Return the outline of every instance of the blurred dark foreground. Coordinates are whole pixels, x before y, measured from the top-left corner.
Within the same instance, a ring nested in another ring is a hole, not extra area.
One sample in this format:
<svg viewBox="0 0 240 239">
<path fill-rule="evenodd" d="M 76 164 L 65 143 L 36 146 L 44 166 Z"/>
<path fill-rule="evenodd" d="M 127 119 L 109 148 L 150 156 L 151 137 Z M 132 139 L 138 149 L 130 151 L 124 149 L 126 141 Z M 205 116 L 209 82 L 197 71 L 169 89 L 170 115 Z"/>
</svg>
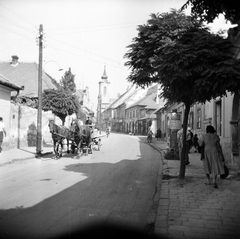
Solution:
<svg viewBox="0 0 240 239">
<path fill-rule="evenodd" d="M 83 229 L 74 231 L 74 232 L 63 234 L 65 235 L 59 235 L 49 239 L 76 239 L 81 238 L 86 239 L 91 238 L 103 239 L 101 238 L 108 239 L 121 239 L 125 238 L 150 239 L 162 239 L 166 238 L 159 235 L 154 235 L 154 226 L 152 225 L 147 226 L 144 230 L 134 229 L 130 227 L 125 226 L 121 226 L 114 224 L 103 225 L 101 224 L 93 224 L 93 225 L 86 227 Z"/>
</svg>

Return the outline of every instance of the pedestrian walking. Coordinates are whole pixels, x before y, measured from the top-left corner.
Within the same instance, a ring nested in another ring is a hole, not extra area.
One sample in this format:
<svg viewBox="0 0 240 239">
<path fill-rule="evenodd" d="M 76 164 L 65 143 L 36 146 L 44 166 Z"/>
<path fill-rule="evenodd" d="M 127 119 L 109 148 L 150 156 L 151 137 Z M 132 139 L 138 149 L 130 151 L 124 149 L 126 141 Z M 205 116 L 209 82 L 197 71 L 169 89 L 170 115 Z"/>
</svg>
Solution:
<svg viewBox="0 0 240 239">
<path fill-rule="evenodd" d="M 198 139 L 199 141 L 198 136 L 196 133 L 193 138 L 193 145 L 195 153 L 198 152 L 199 152 L 199 146 Z"/>
<path fill-rule="evenodd" d="M 3 119 L 4 118 L 0 117 L 0 154 L 2 150 L 2 148 L 3 138 L 5 134 L 5 138 L 6 137 L 6 133 L 5 124 L 3 123 Z"/>
<path fill-rule="evenodd" d="M 193 134 L 190 127 L 188 127 L 187 132 L 186 142 L 187 142 L 188 153 L 190 153 L 190 151 L 193 145 Z"/>
<path fill-rule="evenodd" d="M 150 143 L 152 142 L 152 137 L 153 133 L 151 129 L 151 125 L 148 129 L 147 138 L 147 142 Z"/>
<path fill-rule="evenodd" d="M 179 155 L 179 159 L 181 159 L 181 155 L 183 146 L 183 124 L 182 127 L 177 133 L 177 139 L 178 147 Z M 186 165 L 190 164 L 189 159 L 188 151 L 189 151 L 188 147 L 188 143 L 186 141 L 186 148 L 185 159 L 185 163 Z"/>
<path fill-rule="evenodd" d="M 162 133 L 160 128 L 158 128 L 157 131 L 156 136 L 157 140 L 160 140 L 161 138 Z"/>
<path fill-rule="evenodd" d="M 204 148 L 203 149 L 202 159 L 203 163 L 203 168 L 206 175 L 207 179 L 206 185 L 212 185 L 215 187 L 213 188 L 218 188 L 217 182 L 216 182 L 218 174 L 219 175 L 225 174 L 224 173 L 224 165 L 222 156 L 220 153 L 220 147 L 221 147 L 220 143 L 220 139 L 215 130 L 213 126 L 209 125 L 206 128 L 206 134 L 203 135 L 201 140 L 199 140 L 199 145 Z M 212 183 L 211 180 L 210 175 L 212 175 Z"/>
</svg>

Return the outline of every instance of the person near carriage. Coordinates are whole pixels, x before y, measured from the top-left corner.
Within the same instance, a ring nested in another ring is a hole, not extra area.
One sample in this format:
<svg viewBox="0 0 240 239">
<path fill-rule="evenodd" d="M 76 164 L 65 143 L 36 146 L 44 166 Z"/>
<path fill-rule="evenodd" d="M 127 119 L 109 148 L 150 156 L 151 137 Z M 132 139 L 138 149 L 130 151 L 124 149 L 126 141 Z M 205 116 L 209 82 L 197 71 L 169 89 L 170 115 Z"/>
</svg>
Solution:
<svg viewBox="0 0 240 239">
<path fill-rule="evenodd" d="M 150 143 L 152 142 L 152 137 L 153 133 L 151 127 L 152 126 L 149 126 L 147 136 L 147 142 Z"/>
<path fill-rule="evenodd" d="M 92 121 L 88 115 L 86 122 L 85 120 L 85 125 L 87 125 L 90 129 L 91 138 L 94 137 L 92 136 L 94 132 L 93 128 L 93 124 Z"/>
<path fill-rule="evenodd" d="M 3 138 L 5 134 L 5 138 L 6 137 L 6 133 L 5 124 L 3 123 L 3 119 L 4 118 L 0 117 L 0 154 L 2 150 L 2 148 Z"/>
<path fill-rule="evenodd" d="M 85 120 L 85 124 L 89 126 L 91 129 L 92 127 L 92 121 L 88 115 L 86 122 Z"/>
<path fill-rule="evenodd" d="M 106 132 L 107 138 L 110 134 L 110 127 L 108 126 L 107 125 Z"/>
</svg>

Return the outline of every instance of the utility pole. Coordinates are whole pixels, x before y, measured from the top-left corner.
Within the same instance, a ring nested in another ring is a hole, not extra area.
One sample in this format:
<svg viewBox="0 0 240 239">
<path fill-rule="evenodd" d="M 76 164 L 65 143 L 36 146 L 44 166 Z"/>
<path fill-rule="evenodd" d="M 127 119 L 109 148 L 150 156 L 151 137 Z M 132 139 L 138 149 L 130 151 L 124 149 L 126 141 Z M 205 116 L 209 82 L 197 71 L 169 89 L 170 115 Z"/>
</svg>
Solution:
<svg viewBox="0 0 240 239">
<path fill-rule="evenodd" d="M 37 125 L 37 141 L 36 156 L 37 158 L 41 157 L 42 153 L 42 68 L 43 50 L 43 28 L 42 23 L 39 28 L 39 42 L 38 40 L 39 46 L 39 58 L 38 77 L 38 106 Z"/>
</svg>

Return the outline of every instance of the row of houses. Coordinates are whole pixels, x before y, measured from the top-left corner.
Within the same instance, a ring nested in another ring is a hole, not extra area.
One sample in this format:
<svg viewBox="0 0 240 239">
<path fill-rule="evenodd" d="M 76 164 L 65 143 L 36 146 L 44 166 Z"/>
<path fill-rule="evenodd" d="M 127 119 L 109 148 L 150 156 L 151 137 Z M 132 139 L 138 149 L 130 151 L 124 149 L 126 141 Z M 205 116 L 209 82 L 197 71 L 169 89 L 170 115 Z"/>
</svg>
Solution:
<svg viewBox="0 0 240 239">
<path fill-rule="evenodd" d="M 4 139 L 3 144 L 3 150 L 7 150 L 13 148 L 18 148 L 28 146 L 33 144 L 31 140 L 35 141 L 36 137 L 35 132 L 33 132 L 34 128 L 36 129 L 37 123 L 37 109 L 31 105 L 38 100 L 38 64 L 31 62 L 19 62 L 19 58 L 16 55 L 12 57 L 11 61 L 5 62 L 0 62 L 0 115 L 3 119 L 4 124 L 6 125 L 7 135 Z M 78 89 L 75 93 L 79 99 L 79 103 L 82 107 L 83 115 L 82 121 L 85 121 L 88 115 L 94 115 L 94 114 L 90 107 L 92 105 L 89 98 L 89 91 L 87 86 L 85 89 Z M 52 140 L 49 130 L 48 123 L 50 118 L 55 118 L 56 123 L 60 125 L 61 121 L 50 112 L 42 112 L 42 130 L 43 142 L 51 142 Z M 42 90 L 49 89 L 57 89 L 56 82 L 51 76 L 43 71 L 42 78 Z M 72 117 L 67 117 L 65 125 L 69 126 Z"/>
<path fill-rule="evenodd" d="M 126 133 L 132 133 L 136 135 L 146 135 L 149 125 L 155 134 L 157 129 L 161 129 L 162 137 L 169 138 L 171 132 L 169 126 L 172 113 L 176 111 L 180 118 L 181 123 L 183 122 L 184 108 L 184 104 L 176 104 L 166 105 L 164 101 L 159 96 L 161 92 L 159 85 L 155 84 L 145 89 L 139 88 L 132 86 L 123 94 L 102 112 L 102 128 L 111 127 L 111 131 Z M 240 112 L 239 101 L 239 95 L 226 94 L 228 95 L 226 97 L 218 98 L 204 104 L 196 104 L 191 107 L 187 125 L 193 130 L 191 131 L 199 136 L 205 133 L 206 125 L 213 125 L 221 139 L 221 143 L 227 163 L 240 166 L 239 155 L 239 145 L 240 131 L 238 125 Z"/>
<path fill-rule="evenodd" d="M 161 105 L 158 97 L 158 85 L 156 84 L 152 86 L 147 88 L 138 88 L 133 85 L 123 94 L 105 109 L 102 113 L 102 127 L 105 128 L 110 125 L 112 131 L 128 133 L 146 135 L 148 127 L 151 125 L 154 131 L 156 130 L 156 114 L 153 113 L 159 108 L 163 106 L 163 101 Z"/>
</svg>

